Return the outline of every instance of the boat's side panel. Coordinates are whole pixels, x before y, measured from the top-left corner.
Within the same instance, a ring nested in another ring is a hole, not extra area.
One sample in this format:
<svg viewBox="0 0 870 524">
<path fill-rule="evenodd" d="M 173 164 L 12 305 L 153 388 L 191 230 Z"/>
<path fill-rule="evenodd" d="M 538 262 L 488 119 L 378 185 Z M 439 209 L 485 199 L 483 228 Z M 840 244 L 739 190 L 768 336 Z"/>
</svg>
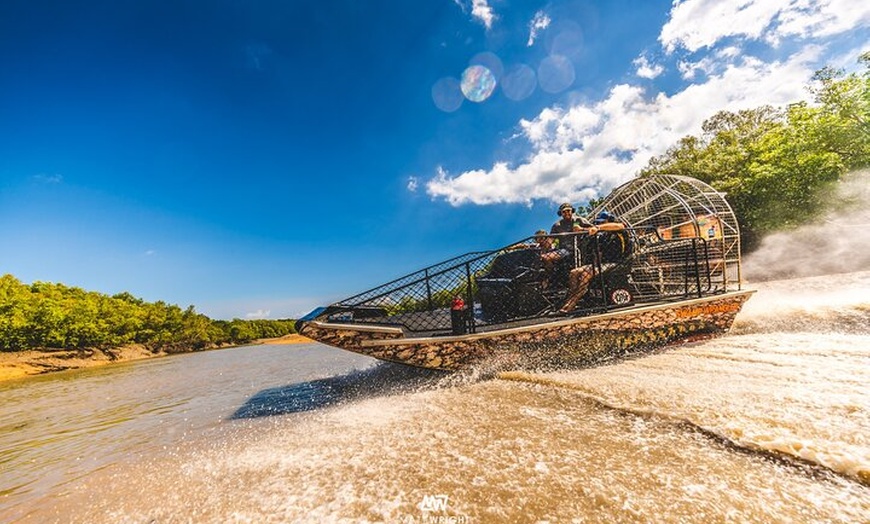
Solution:
<svg viewBox="0 0 870 524">
<path fill-rule="evenodd" d="M 377 326 L 342 324 L 332 324 L 314 321 L 304 323 L 298 333 L 324 344 L 331 345 L 343 349 L 363 354 L 370 354 L 364 346 L 365 341 L 372 342 L 403 338 L 403 331 L 398 328 L 385 328 Z"/>
<path fill-rule="evenodd" d="M 733 293 L 684 302 L 617 312 L 601 316 L 572 319 L 519 329 L 456 337 L 435 337 L 423 339 L 403 339 L 402 334 L 366 331 L 347 325 L 335 327 L 329 324 L 315 323 L 306 325 L 302 334 L 324 343 L 384 360 L 433 369 L 458 370 L 486 360 L 515 362 L 532 365 L 563 365 L 598 358 L 611 353 L 661 345 L 698 334 L 723 332 L 728 329 L 745 301 L 753 292 Z"/>
</svg>

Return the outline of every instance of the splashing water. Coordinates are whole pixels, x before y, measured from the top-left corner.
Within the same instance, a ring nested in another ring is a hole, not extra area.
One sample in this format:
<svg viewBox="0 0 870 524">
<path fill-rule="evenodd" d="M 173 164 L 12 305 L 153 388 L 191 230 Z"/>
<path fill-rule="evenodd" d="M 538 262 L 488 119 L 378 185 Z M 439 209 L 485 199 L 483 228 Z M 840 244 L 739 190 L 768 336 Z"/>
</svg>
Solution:
<svg viewBox="0 0 870 524">
<path fill-rule="evenodd" d="M 750 281 L 757 281 L 801 277 L 870 270 L 870 171 L 866 170 L 849 174 L 838 187 L 831 200 L 840 204 L 817 223 L 803 226 L 793 231 L 777 233 L 764 238 L 758 250 L 744 257 L 744 273 Z"/>
</svg>

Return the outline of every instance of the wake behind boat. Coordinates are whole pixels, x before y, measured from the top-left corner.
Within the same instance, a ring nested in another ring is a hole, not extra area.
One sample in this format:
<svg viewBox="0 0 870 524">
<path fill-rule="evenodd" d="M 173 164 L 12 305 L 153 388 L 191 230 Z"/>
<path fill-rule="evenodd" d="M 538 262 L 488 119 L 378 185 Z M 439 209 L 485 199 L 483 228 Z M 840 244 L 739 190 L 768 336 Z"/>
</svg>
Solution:
<svg viewBox="0 0 870 524">
<path fill-rule="evenodd" d="M 431 369 L 458 370 L 479 364 L 535 366 L 564 366 L 697 336 L 727 332 L 743 304 L 753 292 L 741 288 L 739 225 L 723 194 L 695 178 L 667 175 L 638 178 L 617 188 L 595 208 L 590 216 L 615 218 L 626 227 L 619 233 L 581 231 L 528 238 L 494 250 L 468 253 L 421 270 L 309 313 L 297 322 L 297 332 L 316 341 L 383 360 Z M 553 240 L 565 255 L 555 261 L 548 258 Z M 578 277 L 586 270 L 592 279 L 578 287 Z"/>
</svg>

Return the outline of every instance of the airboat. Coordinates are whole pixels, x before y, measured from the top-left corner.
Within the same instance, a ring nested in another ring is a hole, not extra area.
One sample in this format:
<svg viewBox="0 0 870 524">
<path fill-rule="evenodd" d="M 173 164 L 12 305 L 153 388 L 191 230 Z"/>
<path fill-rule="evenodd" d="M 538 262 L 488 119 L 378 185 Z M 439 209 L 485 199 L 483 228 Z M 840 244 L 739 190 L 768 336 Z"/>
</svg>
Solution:
<svg viewBox="0 0 870 524">
<path fill-rule="evenodd" d="M 569 255 L 548 266 L 534 237 L 525 238 L 498 249 L 468 253 L 428 267 L 314 311 L 297 321 L 297 332 L 321 343 L 383 360 L 423 368 L 454 371 L 480 366 L 552 368 L 586 364 L 683 340 L 713 336 L 726 332 L 752 291 L 742 288 L 739 225 L 724 195 L 700 180 L 683 176 L 657 175 L 637 178 L 617 187 L 589 213 L 592 218 L 606 211 L 624 224 L 628 245 L 618 262 L 602 265 L 600 254 L 608 234 L 571 233 L 554 235 Z M 568 313 L 559 311 L 570 293 L 569 274 L 584 263 L 597 269 L 582 300 Z"/>
</svg>

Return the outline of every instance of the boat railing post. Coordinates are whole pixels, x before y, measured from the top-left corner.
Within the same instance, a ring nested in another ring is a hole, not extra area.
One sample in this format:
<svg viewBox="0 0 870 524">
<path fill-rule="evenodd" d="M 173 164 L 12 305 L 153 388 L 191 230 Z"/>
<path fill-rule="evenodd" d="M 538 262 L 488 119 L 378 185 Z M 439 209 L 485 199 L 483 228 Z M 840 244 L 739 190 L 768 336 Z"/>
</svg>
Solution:
<svg viewBox="0 0 870 524">
<path fill-rule="evenodd" d="M 581 253 L 579 249 L 578 236 L 580 235 L 572 234 L 573 255 L 572 259 L 573 265 L 572 269 L 576 268 L 583 264 L 583 262 L 581 259 Z"/>
<path fill-rule="evenodd" d="M 470 262 L 465 262 L 467 298 L 467 309 L 465 313 L 468 330 L 469 333 L 476 333 L 476 327 L 474 315 L 474 297 L 471 274 Z"/>
<path fill-rule="evenodd" d="M 689 251 L 684 251 L 683 269 L 682 271 L 684 279 L 684 296 L 688 296 L 690 293 L 689 282 L 690 274 L 689 276 L 690 259 L 690 255 Z"/>
<path fill-rule="evenodd" d="M 701 280 L 699 263 L 698 254 L 698 242 L 699 238 L 696 237 L 692 239 L 693 243 L 693 250 L 692 250 L 695 269 L 695 281 L 697 294 L 700 299 L 703 295 L 701 287 Z"/>
<path fill-rule="evenodd" d="M 424 275 L 427 297 L 428 308 L 431 312 L 434 309 L 432 298 L 430 279 L 428 271 L 428 268 L 424 268 Z"/>
<path fill-rule="evenodd" d="M 710 262 L 710 242 L 704 239 L 704 257 L 705 265 L 706 287 L 705 291 L 709 292 L 712 288 L 712 282 Z"/>
<path fill-rule="evenodd" d="M 603 274 L 602 267 L 603 266 L 602 261 L 603 257 L 598 235 L 593 235 L 589 240 L 593 242 L 595 255 L 592 260 L 593 272 L 593 279 L 597 280 L 601 293 L 601 305 L 605 312 L 609 310 L 608 306 L 606 280 Z M 593 284 L 591 281 L 590 286 Z"/>
</svg>

